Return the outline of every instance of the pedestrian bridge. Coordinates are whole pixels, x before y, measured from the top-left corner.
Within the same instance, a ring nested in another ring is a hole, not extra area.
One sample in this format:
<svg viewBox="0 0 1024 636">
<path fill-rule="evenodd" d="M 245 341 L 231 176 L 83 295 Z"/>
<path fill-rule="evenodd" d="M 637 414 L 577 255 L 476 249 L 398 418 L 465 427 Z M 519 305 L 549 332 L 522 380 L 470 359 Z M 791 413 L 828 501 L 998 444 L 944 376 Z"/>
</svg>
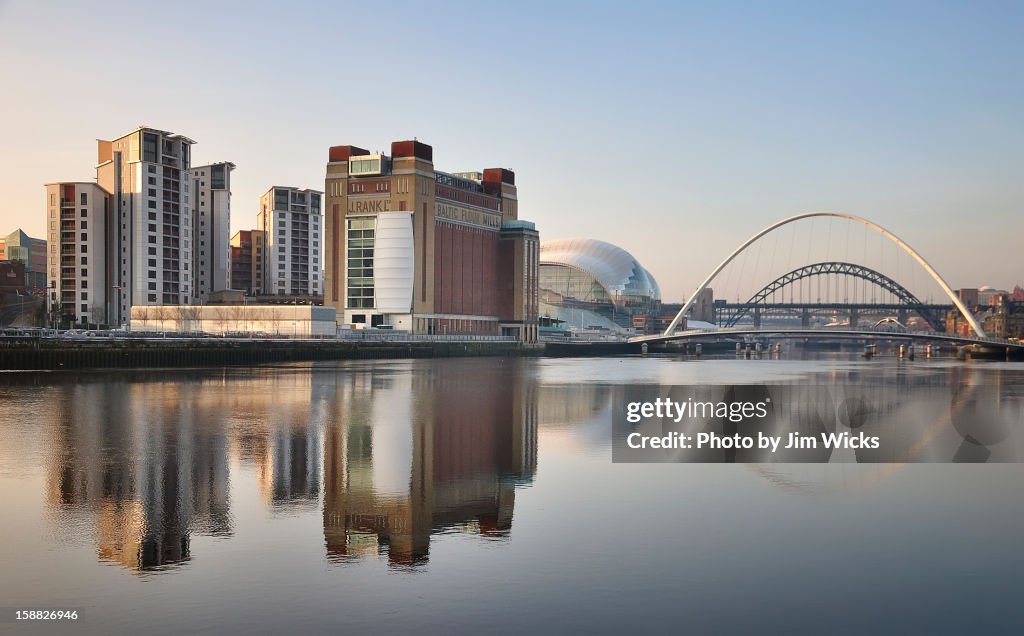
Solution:
<svg viewBox="0 0 1024 636">
<path fill-rule="evenodd" d="M 934 331 L 898 331 L 883 329 L 831 329 L 730 327 L 718 329 L 696 329 L 680 331 L 670 334 L 659 334 L 631 337 L 628 342 L 639 344 L 645 343 L 654 344 L 675 341 L 690 341 L 731 338 L 807 339 L 823 340 L 838 339 L 908 340 L 944 342 L 959 346 L 973 345 L 996 348 L 1000 347 L 1024 351 L 1024 342 L 999 338 L 952 334 Z"/>
<path fill-rule="evenodd" d="M 809 212 L 780 220 L 757 232 L 728 255 L 702 282 L 661 334 L 632 337 L 629 342 L 650 343 L 732 336 L 760 336 L 815 339 L 868 338 L 945 341 L 958 344 L 1018 348 L 1024 347 L 1019 341 L 990 338 L 964 301 L 920 254 L 887 229 L 862 217 L 838 212 Z M 718 321 L 719 330 L 685 330 L 685 322 L 700 298 L 701 316 L 705 316 L 712 282 L 727 286 L 735 279 L 738 291 L 714 295 L 714 318 L 698 317 L 705 321 Z M 886 330 L 859 327 L 857 321 L 869 312 L 896 313 L 895 320 L 905 326 L 912 314 L 924 329 Z M 849 316 L 849 327 L 829 328 L 812 326 L 812 316 L 826 313 Z M 931 296 L 913 292 L 900 279 L 908 278 L 915 282 L 919 276 L 946 302 L 930 301 Z M 970 335 L 944 333 L 947 313 L 959 314 Z M 815 220 L 824 236 L 798 237 L 796 227 L 809 224 L 813 231 Z M 793 320 L 795 316 L 800 326 L 768 327 L 764 324 Z M 814 247 L 823 249 L 824 258 L 810 259 Z M 791 235 L 788 245 L 779 234 L 784 226 Z M 864 235 L 859 240 L 852 228 L 858 228 Z M 835 223 L 842 225 L 841 231 L 832 231 Z M 723 281 L 718 279 L 724 269 L 728 274 Z M 736 296 L 735 304 L 724 300 Z M 740 296 L 742 289 L 754 290 Z M 789 266 L 779 268 L 789 258 Z M 753 326 L 738 323 L 752 321 Z"/>
</svg>

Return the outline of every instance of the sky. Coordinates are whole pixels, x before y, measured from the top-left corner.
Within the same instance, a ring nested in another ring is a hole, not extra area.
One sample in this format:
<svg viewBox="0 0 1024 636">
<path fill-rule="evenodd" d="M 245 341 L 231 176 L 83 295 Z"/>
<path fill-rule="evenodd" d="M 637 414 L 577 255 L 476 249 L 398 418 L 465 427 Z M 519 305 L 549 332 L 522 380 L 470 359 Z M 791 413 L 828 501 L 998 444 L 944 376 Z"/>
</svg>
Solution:
<svg viewBox="0 0 1024 636">
<path fill-rule="evenodd" d="M 659 281 L 665 302 L 683 300 L 722 258 L 749 236 L 779 218 L 814 210 L 836 210 L 864 216 L 890 229 L 923 254 L 953 287 L 1024 285 L 1024 2 L 386 2 L 43 2 L 0 0 L 0 118 L 4 152 L 0 153 L 0 235 L 19 227 L 36 237 L 45 235 L 45 182 L 94 179 L 97 138 L 111 139 L 143 124 L 194 138 L 193 165 L 232 160 L 232 231 L 254 225 L 259 195 L 275 184 L 323 189 L 328 147 L 345 143 L 387 152 L 393 140 L 416 138 L 433 146 L 436 169 L 453 172 L 504 166 L 516 172 L 520 218 L 533 220 L 544 239 L 591 236 L 629 250 Z"/>
</svg>

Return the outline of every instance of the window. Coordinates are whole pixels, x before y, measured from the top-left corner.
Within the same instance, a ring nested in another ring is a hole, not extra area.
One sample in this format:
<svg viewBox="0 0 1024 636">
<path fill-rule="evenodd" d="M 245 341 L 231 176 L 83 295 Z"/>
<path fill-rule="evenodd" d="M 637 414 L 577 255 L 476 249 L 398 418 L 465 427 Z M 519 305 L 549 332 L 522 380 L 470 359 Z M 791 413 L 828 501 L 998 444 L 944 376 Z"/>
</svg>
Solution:
<svg viewBox="0 0 1024 636">
<path fill-rule="evenodd" d="M 156 272 L 153 270 L 149 270 L 148 273 L 148 278 L 156 278 Z"/>
<path fill-rule="evenodd" d="M 155 212 L 149 212 L 148 216 L 148 220 L 155 221 L 157 217 Z"/>
<path fill-rule="evenodd" d="M 148 285 L 148 289 L 152 291 L 155 291 L 156 289 L 156 282 L 149 282 Z"/>
<path fill-rule="evenodd" d="M 80 240 L 84 242 L 88 240 L 87 238 L 87 234 L 86 232 L 82 232 L 81 234 L 80 232 Z"/>
<path fill-rule="evenodd" d="M 374 304 L 374 262 L 375 222 L 374 218 L 352 218 L 348 220 L 347 237 L 347 306 L 353 308 L 372 308 Z"/>
<path fill-rule="evenodd" d="M 151 255 L 156 255 L 157 252 L 155 247 L 151 247 L 149 248 L 148 249 L 148 254 Z"/>
<path fill-rule="evenodd" d="M 87 222 L 86 220 L 82 220 L 80 223 L 80 229 L 87 229 Z"/>
<path fill-rule="evenodd" d="M 143 161 L 152 162 L 158 162 L 158 151 L 159 139 L 158 135 L 151 133 L 143 133 Z M 155 171 L 154 167 L 150 165 L 150 171 Z"/>
<path fill-rule="evenodd" d="M 84 209 L 84 208 L 80 210 L 80 216 L 83 218 L 87 217 L 88 213 L 87 209 Z"/>
<path fill-rule="evenodd" d="M 148 196 L 152 197 L 156 197 L 156 190 L 151 188 L 151 189 L 148 190 Z"/>
<path fill-rule="evenodd" d="M 154 177 L 148 177 L 148 185 L 156 185 L 156 178 Z"/>
<path fill-rule="evenodd" d="M 81 294 L 81 300 L 88 300 L 88 292 L 84 291 L 82 291 Z"/>
<path fill-rule="evenodd" d="M 83 303 L 81 305 L 81 313 L 84 314 L 88 312 L 88 308 L 87 304 Z"/>
<path fill-rule="evenodd" d="M 151 232 L 156 232 L 156 224 L 149 224 L 148 226 L 148 230 Z"/>
<path fill-rule="evenodd" d="M 151 165 L 149 166 L 148 167 L 148 172 L 151 173 L 156 173 L 156 167 L 152 165 Z"/>
<path fill-rule="evenodd" d="M 87 193 L 82 192 L 80 196 L 80 201 L 81 205 L 87 205 Z"/>
<path fill-rule="evenodd" d="M 148 294 L 148 301 L 151 302 L 156 302 L 156 294 Z"/>
<path fill-rule="evenodd" d="M 149 236 L 148 238 L 148 242 L 154 244 L 156 243 L 156 237 L 154 236 Z"/>
<path fill-rule="evenodd" d="M 81 284 L 82 289 L 87 289 L 88 287 L 88 282 L 87 280 L 83 280 Z"/>
<path fill-rule="evenodd" d="M 81 248 L 81 252 L 83 253 L 87 253 L 88 249 L 88 245 L 82 245 Z"/>
<path fill-rule="evenodd" d="M 148 208 L 153 209 L 157 208 L 156 207 L 156 201 L 152 200 L 148 201 Z"/>
<path fill-rule="evenodd" d="M 88 264 L 87 259 L 87 257 L 84 257 L 84 256 L 80 258 L 80 264 L 82 265 L 86 265 Z"/>
<path fill-rule="evenodd" d="M 83 267 L 80 271 L 80 276 L 84 278 L 84 277 L 88 276 L 88 270 L 84 268 Z"/>
</svg>

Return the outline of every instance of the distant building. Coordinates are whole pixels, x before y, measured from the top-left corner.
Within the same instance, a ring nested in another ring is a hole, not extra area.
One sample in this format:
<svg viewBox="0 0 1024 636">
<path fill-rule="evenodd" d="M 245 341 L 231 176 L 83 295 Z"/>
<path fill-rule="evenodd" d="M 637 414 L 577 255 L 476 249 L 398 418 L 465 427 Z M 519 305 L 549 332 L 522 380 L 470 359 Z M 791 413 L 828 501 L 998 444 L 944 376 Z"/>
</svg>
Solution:
<svg viewBox="0 0 1024 636">
<path fill-rule="evenodd" d="M 231 195 L 230 176 L 236 165 L 227 161 L 209 165 L 193 167 L 191 171 L 193 201 L 194 199 L 193 228 L 194 240 L 192 254 L 194 278 L 194 301 L 203 304 L 209 301 L 210 293 L 230 288 L 230 209 Z"/>
<path fill-rule="evenodd" d="M 0 299 L 5 299 L 9 296 L 19 296 L 26 293 L 26 270 L 25 263 L 20 260 L 0 260 Z"/>
<path fill-rule="evenodd" d="M 46 184 L 47 213 L 49 238 L 47 259 L 48 281 L 48 314 L 52 325 L 72 323 L 118 325 L 120 321 L 112 317 L 112 297 L 117 298 L 111 270 L 118 265 L 110 256 L 111 234 L 117 231 L 109 229 L 108 220 L 113 213 L 110 193 L 94 182 L 62 182 Z"/>
<path fill-rule="evenodd" d="M 217 334 L 236 332 L 255 333 L 287 337 L 335 336 L 337 332 L 335 309 L 328 307 L 305 305 L 266 305 L 245 304 L 241 305 L 178 305 L 133 307 L 130 326 L 132 331 L 173 332 L 195 333 L 202 332 Z"/>
<path fill-rule="evenodd" d="M 996 305 L 1000 302 L 1000 298 L 1008 296 L 1009 292 L 1005 290 L 996 289 L 989 286 L 984 286 L 978 289 L 978 305 L 985 307 L 991 307 Z"/>
<path fill-rule="evenodd" d="M 23 262 L 25 266 L 25 286 L 28 291 L 41 291 L 46 287 L 47 273 L 47 241 L 30 237 L 19 229 L 4 237 L 0 237 L 0 260 L 14 260 Z"/>
<path fill-rule="evenodd" d="M 193 258 L 194 241 L 193 210 L 189 179 L 192 140 L 181 135 L 143 126 L 111 141 L 98 140 L 97 182 L 111 195 L 112 224 L 110 223 L 108 274 L 110 285 L 117 290 L 116 301 L 111 303 L 111 322 L 118 324 L 128 319 L 132 306 L 190 304 L 195 296 Z"/>
<path fill-rule="evenodd" d="M 274 186 L 261 196 L 259 212 L 257 216 L 257 228 L 264 234 L 266 250 L 262 265 L 263 295 L 306 296 L 322 294 L 323 290 L 321 249 L 323 242 L 322 192 L 291 187 Z"/>
<path fill-rule="evenodd" d="M 975 288 L 964 288 L 955 290 L 955 294 L 964 305 L 968 307 L 975 307 L 980 304 L 979 297 L 979 289 Z"/>
<path fill-rule="evenodd" d="M 539 283 L 541 310 L 543 315 L 561 320 L 564 325 L 582 329 L 595 328 L 613 330 L 634 328 L 634 315 L 658 315 L 661 303 L 660 289 L 655 279 L 631 254 L 619 247 L 603 241 L 577 238 L 546 241 L 541 244 L 539 263 Z M 645 330 L 653 328 L 657 321 L 645 319 L 637 322 Z"/>
<path fill-rule="evenodd" d="M 498 167 L 478 172 L 446 173 L 435 169 L 432 146 L 416 140 L 392 142 L 390 154 L 374 154 L 352 145 L 331 147 L 326 175 L 325 303 L 334 306 L 345 322 L 361 326 L 390 325 L 397 329 L 426 334 L 484 334 L 513 336 L 532 343 L 538 334 L 537 287 L 539 236 L 533 224 L 519 219 L 515 173 Z"/>
<path fill-rule="evenodd" d="M 191 168 L 191 139 L 178 134 L 141 126 L 115 139 L 97 141 L 96 183 L 57 182 L 48 203 L 50 243 L 61 243 L 60 248 L 48 250 L 47 281 L 63 280 L 57 312 L 71 309 L 70 244 L 75 238 L 78 265 L 88 264 L 90 271 L 76 276 L 97 279 L 102 268 L 103 292 L 95 288 L 95 280 L 88 280 L 88 311 L 82 311 L 82 287 L 75 288 L 75 319 L 117 325 L 127 323 L 133 306 L 191 304 L 205 302 L 213 292 L 228 290 L 230 282 L 230 174 L 235 164 L 222 162 Z M 91 210 L 95 217 L 70 219 L 68 200 L 61 189 L 65 186 L 86 190 L 91 186 L 108 199 L 105 211 Z M 84 220 L 90 227 L 83 227 L 70 227 Z M 73 229 L 89 239 L 76 238 Z"/>
<path fill-rule="evenodd" d="M 262 295 L 264 286 L 263 270 L 264 248 L 264 233 L 259 230 L 243 230 L 235 233 L 230 242 L 231 256 L 231 276 L 230 287 L 234 290 L 239 290 L 250 296 Z"/>
<path fill-rule="evenodd" d="M 1024 338 L 1024 302 L 1016 302 L 1009 300 L 1009 294 L 1004 294 L 997 297 L 994 307 L 984 319 L 983 328 L 989 336 L 1000 338 L 1013 338 L 1020 339 Z"/>
</svg>

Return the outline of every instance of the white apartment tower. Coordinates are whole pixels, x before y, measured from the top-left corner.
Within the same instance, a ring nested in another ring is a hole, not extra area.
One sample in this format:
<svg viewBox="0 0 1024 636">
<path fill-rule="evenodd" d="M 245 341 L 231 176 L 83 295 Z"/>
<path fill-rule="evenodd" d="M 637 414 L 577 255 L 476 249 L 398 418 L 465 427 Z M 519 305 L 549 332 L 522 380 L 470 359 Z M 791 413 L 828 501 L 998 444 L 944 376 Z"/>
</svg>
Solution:
<svg viewBox="0 0 1024 636">
<path fill-rule="evenodd" d="M 133 305 L 167 305 L 190 304 L 193 298 L 192 275 L 193 224 L 189 176 L 191 138 L 142 126 L 112 141 L 98 140 L 97 182 L 111 194 L 113 227 L 108 254 L 109 278 L 115 292 L 110 313 L 116 324 L 127 321 Z"/>
<path fill-rule="evenodd" d="M 94 182 L 62 182 L 46 184 L 47 214 L 47 255 L 48 295 L 47 299 L 48 319 L 54 326 L 58 323 L 100 324 L 117 325 L 108 316 L 108 298 L 112 291 L 107 274 L 106 261 L 108 246 L 107 218 L 110 213 L 110 194 Z"/>
<path fill-rule="evenodd" d="M 230 201 L 231 197 L 230 176 L 236 165 L 227 161 L 208 165 L 193 167 L 191 172 L 193 203 L 193 239 L 192 257 L 193 287 L 196 303 L 207 304 L 211 292 L 230 289 Z"/>
<path fill-rule="evenodd" d="M 323 294 L 322 244 L 323 239 L 322 192 L 290 187 L 273 186 L 261 196 L 259 212 L 257 216 L 257 229 L 265 233 L 265 246 L 263 262 L 264 295 L 315 296 Z"/>
</svg>

